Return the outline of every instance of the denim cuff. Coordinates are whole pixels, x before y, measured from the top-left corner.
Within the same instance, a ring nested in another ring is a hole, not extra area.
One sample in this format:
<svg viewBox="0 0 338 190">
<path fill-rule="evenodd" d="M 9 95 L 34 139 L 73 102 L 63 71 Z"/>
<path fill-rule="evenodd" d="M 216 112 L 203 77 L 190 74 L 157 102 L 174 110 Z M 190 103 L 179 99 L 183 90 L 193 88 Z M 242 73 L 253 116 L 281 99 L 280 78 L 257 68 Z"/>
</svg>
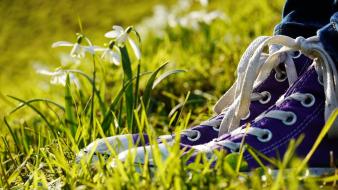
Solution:
<svg viewBox="0 0 338 190">
<path fill-rule="evenodd" d="M 277 25 L 276 26 L 274 30 L 274 35 L 284 35 L 288 36 L 292 38 L 296 38 L 300 36 L 307 38 L 316 35 L 317 30 L 321 27 L 311 25 L 307 25 L 299 23 L 291 22 L 283 22 Z"/>
<path fill-rule="evenodd" d="M 330 20 L 330 23 L 318 30 L 317 35 L 319 36 L 320 40 L 323 45 L 325 50 L 329 53 L 333 60 L 335 61 L 336 65 L 338 65 L 338 12 L 334 13 L 336 14 L 333 14 Z"/>
</svg>

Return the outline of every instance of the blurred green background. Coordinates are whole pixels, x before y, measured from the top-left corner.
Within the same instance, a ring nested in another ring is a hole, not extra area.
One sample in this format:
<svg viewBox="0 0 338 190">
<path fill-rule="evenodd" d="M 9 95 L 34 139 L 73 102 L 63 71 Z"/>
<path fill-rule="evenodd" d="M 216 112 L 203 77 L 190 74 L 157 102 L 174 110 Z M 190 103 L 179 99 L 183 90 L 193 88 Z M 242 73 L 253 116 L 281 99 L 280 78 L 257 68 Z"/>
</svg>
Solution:
<svg viewBox="0 0 338 190">
<path fill-rule="evenodd" d="M 52 43 L 59 40 L 74 41 L 76 32 L 80 32 L 79 22 L 81 22 L 85 34 L 89 35 L 99 42 L 104 40 L 103 34 L 110 29 L 113 24 L 124 25 L 132 25 L 140 21 L 142 17 L 151 15 L 153 6 L 159 3 L 164 4 L 170 3 L 170 1 L 152 0 L 99 0 L 95 1 L 83 0 L 79 1 L 65 0 L 52 1 L 48 0 L 31 0 L 27 1 L 17 0 L 5 0 L 0 3 L 0 95 L 0 116 L 4 114 L 13 105 L 5 96 L 9 94 L 24 98 L 32 98 L 40 95 L 38 83 L 41 79 L 36 73 L 33 67 L 35 63 L 43 64 L 54 68 L 60 66 L 59 55 L 55 49 L 50 48 Z"/>
<path fill-rule="evenodd" d="M 80 1 L 60 0 L 56 1 L 36 0 L 27 1 L 17 0 L 5 0 L 0 3 L 0 51 L 2 55 L 0 59 L 1 92 L 17 92 L 14 86 L 22 87 L 22 83 L 27 81 L 27 76 L 31 76 L 32 71 L 29 67 L 32 62 L 47 62 L 47 64 L 57 65 L 51 44 L 56 41 L 63 40 L 73 41 L 75 37 L 75 33 L 80 32 L 79 21 L 80 19 L 85 33 L 99 40 L 103 40 L 103 34 L 110 29 L 113 24 L 122 25 L 132 25 L 141 20 L 143 16 L 151 15 L 153 6 L 158 3 L 167 4 L 171 1 L 149 0 L 104 0 L 92 1 L 86 0 Z M 12 85 L 7 85 L 9 81 Z"/>
<path fill-rule="evenodd" d="M 80 32 L 79 23 L 82 23 L 83 32 L 91 38 L 95 44 L 102 44 L 107 40 L 102 36 L 115 24 L 124 26 L 137 25 L 146 17 L 152 16 L 155 5 L 161 4 L 169 8 L 178 2 L 174 0 L 99 0 L 94 1 L 84 0 L 60 0 L 56 1 L 36 0 L 25 1 L 21 0 L 3 0 L 0 5 L 0 116 L 4 115 L 9 109 L 18 104 L 5 96 L 12 95 L 25 99 L 41 97 L 49 98 L 58 100 L 54 90 L 41 90 L 41 81 L 48 82 L 48 78 L 39 76 L 34 69 L 34 64 L 45 65 L 52 69 L 60 65 L 59 55 L 61 51 L 50 48 L 52 43 L 59 40 L 74 41 L 76 32 Z M 157 91 L 172 89 L 170 92 L 184 97 L 188 90 L 199 90 L 212 94 L 216 98 L 227 89 L 234 79 L 234 73 L 238 59 L 245 48 L 252 39 L 260 35 L 271 35 L 273 27 L 280 19 L 283 1 L 257 0 L 248 1 L 244 0 L 210 0 L 208 7 L 204 7 L 205 10 L 219 10 L 225 13 L 226 19 L 212 24 L 207 29 L 208 37 L 205 32 L 179 28 L 168 29 L 164 38 L 148 37 L 142 44 L 144 56 L 142 70 L 152 70 L 167 60 L 174 62 L 173 67 L 180 69 L 185 69 L 190 72 L 170 81 Z M 192 10 L 202 9 L 198 1 L 193 1 Z M 175 80 L 185 81 L 180 83 L 175 83 Z"/>
</svg>

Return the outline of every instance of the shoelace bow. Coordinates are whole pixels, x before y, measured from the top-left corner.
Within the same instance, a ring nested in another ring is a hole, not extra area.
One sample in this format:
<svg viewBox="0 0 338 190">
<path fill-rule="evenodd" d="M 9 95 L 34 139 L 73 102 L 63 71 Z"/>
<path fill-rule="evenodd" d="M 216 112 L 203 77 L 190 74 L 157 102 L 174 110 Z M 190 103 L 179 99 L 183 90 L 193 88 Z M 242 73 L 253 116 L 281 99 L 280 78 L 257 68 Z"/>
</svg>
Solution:
<svg viewBox="0 0 338 190">
<path fill-rule="evenodd" d="M 253 93 L 253 89 L 268 77 L 273 68 L 280 75 L 280 70 L 276 69 L 278 64 L 283 62 L 285 64 L 286 74 L 290 85 L 298 78 L 295 66 L 293 60 L 293 51 L 278 51 L 282 46 L 278 45 L 282 39 L 278 36 L 269 37 L 265 35 L 254 40 L 248 47 L 242 56 L 237 68 L 237 78 L 234 84 L 230 88 L 218 101 L 214 107 L 214 111 L 219 115 L 217 116 L 223 115 L 223 119 L 214 119 L 215 117 L 201 123 L 201 125 L 206 125 L 212 127 L 219 132 L 219 136 L 237 128 L 241 119 L 246 117 L 249 113 L 250 102 L 260 100 L 266 96 L 261 93 Z M 186 135 L 191 138 L 195 138 L 199 136 L 198 131 L 191 129 L 187 129 L 180 134 Z M 268 45 L 271 53 L 269 54 L 263 52 Z M 233 120 L 229 120 L 229 118 L 234 118 Z M 248 79 L 251 83 L 247 83 Z"/>
<path fill-rule="evenodd" d="M 314 59 L 315 68 L 319 76 L 323 78 L 323 82 L 325 97 L 325 120 L 326 122 L 333 111 L 335 109 L 338 107 L 338 86 L 337 79 L 338 81 L 338 76 L 335 64 L 331 57 L 325 50 L 321 42 L 320 41 L 318 36 L 311 37 L 306 39 L 302 37 L 297 37 L 299 38 L 294 39 L 284 36 L 286 43 L 282 45 L 285 46 L 279 51 L 288 51 L 292 49 L 300 50 L 302 53 L 311 58 Z M 332 126 L 327 135 L 331 138 L 338 138 L 338 126 Z"/>
<path fill-rule="evenodd" d="M 337 108 L 337 88 L 337 73 L 334 62 L 325 50 L 320 42 L 318 37 L 312 37 L 307 39 L 300 37 L 294 39 L 286 36 L 278 35 L 277 36 L 267 37 L 259 37 L 251 43 L 243 55 L 238 66 L 237 73 L 238 76 L 236 81 L 233 85 L 220 99 L 216 104 L 214 108 L 217 114 L 224 114 L 222 121 L 212 119 L 204 122 L 201 124 L 217 127 L 220 122 L 219 136 L 238 128 L 239 126 L 240 119 L 248 113 L 249 107 L 251 101 L 257 99 L 257 94 L 252 92 L 255 85 L 257 85 L 267 77 L 271 71 L 279 62 L 285 62 L 286 72 L 290 85 L 297 79 L 297 73 L 290 52 L 299 51 L 309 57 L 315 59 L 316 64 L 320 74 L 323 75 L 324 88 L 326 97 L 325 116 L 326 121 L 333 109 Z M 330 129 L 329 135 L 338 137 L 338 127 Z M 272 53 L 270 55 L 263 53 L 263 50 L 269 45 Z M 191 136 L 196 136 L 196 134 L 192 134 L 193 130 L 187 130 L 182 133 Z"/>
<path fill-rule="evenodd" d="M 254 87 L 258 83 L 254 81 L 264 81 L 271 71 L 278 63 L 283 62 L 285 63 L 286 72 L 290 85 L 297 79 L 297 74 L 294 62 L 290 53 L 295 51 L 295 49 L 284 49 L 280 48 L 287 42 L 284 36 L 274 36 L 270 37 L 263 37 L 259 42 L 254 44 L 253 49 L 249 49 L 250 53 L 243 55 L 239 66 L 245 67 L 245 73 L 239 73 L 236 82 L 215 106 L 215 111 L 218 111 L 220 107 L 225 105 L 224 116 L 220 128 L 219 136 L 227 132 L 229 132 L 239 127 L 240 119 L 248 112 L 250 104 L 250 97 Z M 266 47 L 275 48 L 269 56 L 264 60 L 260 60 L 264 50 Z M 227 106 L 230 102 L 235 102 L 229 106 Z"/>
<path fill-rule="evenodd" d="M 302 37 L 299 37 L 295 39 L 285 36 L 275 36 L 277 37 L 266 41 L 266 44 L 275 43 L 275 39 L 280 40 L 278 44 L 284 46 L 274 53 L 273 55 L 283 52 L 298 51 L 313 59 L 318 75 L 323 77 L 323 83 L 326 100 L 325 101 L 325 122 L 332 112 L 338 105 L 338 94 L 337 79 L 338 75 L 336 69 L 335 64 L 329 54 L 324 49 L 317 36 L 306 39 Z M 234 152 L 238 151 L 242 143 L 232 141 L 228 139 L 230 136 L 234 136 L 242 134 L 249 134 L 255 136 L 262 142 L 267 142 L 271 139 L 272 135 L 271 131 L 267 129 L 252 127 L 248 128 L 244 127 L 239 127 L 232 131 L 229 136 L 227 136 L 223 139 L 220 138 L 203 145 L 193 146 L 197 149 L 207 152 L 213 151 L 210 147 L 217 145 L 225 147 Z M 288 111 L 276 110 L 272 110 L 268 112 L 264 112 L 255 119 L 256 122 L 265 117 L 279 119 L 286 125 L 292 125 L 296 120 L 295 114 Z M 300 93 L 296 92 L 286 97 L 282 96 L 276 103 L 278 105 L 288 99 L 293 99 L 300 102 L 305 107 L 313 105 L 315 98 L 312 94 L 306 93 Z M 338 126 L 333 126 L 330 130 L 328 134 L 330 138 L 338 138 Z M 267 59 L 266 62 L 270 60 Z"/>
<path fill-rule="evenodd" d="M 337 108 L 338 96 L 337 89 L 338 91 L 337 80 L 338 75 L 336 69 L 335 64 L 329 54 L 324 49 L 317 36 L 306 39 L 301 37 L 294 39 L 284 36 L 283 36 L 285 44 L 279 51 L 284 51 L 297 50 L 314 60 L 315 67 L 319 77 L 322 76 L 325 96 L 325 120 L 326 122 L 333 110 Z M 279 119 L 286 125 L 293 125 L 296 121 L 296 117 L 293 112 L 278 110 L 272 110 L 266 113 L 263 113 L 254 120 L 257 121 L 265 117 Z M 244 128 L 238 128 L 231 132 L 231 136 L 241 134 L 248 134 L 256 136 L 261 142 L 266 142 L 270 140 L 272 136 L 271 130 L 252 127 L 248 129 Z M 302 106 L 308 107 L 312 106 L 316 98 L 311 93 L 301 93 L 297 92 L 286 97 L 282 96 L 275 104 L 279 105 L 287 99 L 292 99 L 301 102 Z M 235 143 L 228 139 L 218 140 L 216 139 L 203 148 L 208 151 L 208 146 L 218 145 L 229 148 L 232 151 L 238 151 L 240 147 L 241 143 Z M 332 126 L 328 134 L 329 138 L 338 138 L 338 126 Z"/>
</svg>

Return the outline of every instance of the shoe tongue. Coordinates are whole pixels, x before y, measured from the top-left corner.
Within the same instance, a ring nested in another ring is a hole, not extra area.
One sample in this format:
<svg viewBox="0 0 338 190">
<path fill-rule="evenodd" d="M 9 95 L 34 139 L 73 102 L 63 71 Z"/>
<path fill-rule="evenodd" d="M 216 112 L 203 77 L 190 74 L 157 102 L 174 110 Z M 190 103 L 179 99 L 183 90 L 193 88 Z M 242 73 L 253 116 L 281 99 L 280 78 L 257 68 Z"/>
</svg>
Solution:
<svg viewBox="0 0 338 190">
<path fill-rule="evenodd" d="M 296 69 L 298 75 L 301 75 L 306 69 L 307 68 L 311 65 L 312 61 L 311 59 L 304 55 L 300 55 L 299 57 L 294 59 L 294 61 Z"/>
</svg>

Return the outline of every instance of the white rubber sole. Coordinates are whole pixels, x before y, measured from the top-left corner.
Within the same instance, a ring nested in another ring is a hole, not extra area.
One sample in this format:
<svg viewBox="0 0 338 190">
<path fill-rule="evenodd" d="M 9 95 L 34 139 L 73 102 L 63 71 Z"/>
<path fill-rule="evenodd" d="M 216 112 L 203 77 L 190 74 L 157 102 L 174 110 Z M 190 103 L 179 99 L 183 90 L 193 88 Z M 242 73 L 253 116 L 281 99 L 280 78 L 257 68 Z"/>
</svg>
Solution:
<svg viewBox="0 0 338 190">
<path fill-rule="evenodd" d="M 336 168 L 309 168 L 303 173 L 303 177 L 319 177 L 332 175 L 336 173 Z M 277 170 L 269 169 L 269 174 L 273 177 L 277 177 L 278 173 L 279 175 L 279 170 Z M 289 172 L 293 172 L 289 169 L 285 169 L 287 170 L 284 170 L 285 174 L 288 174 Z"/>
</svg>

